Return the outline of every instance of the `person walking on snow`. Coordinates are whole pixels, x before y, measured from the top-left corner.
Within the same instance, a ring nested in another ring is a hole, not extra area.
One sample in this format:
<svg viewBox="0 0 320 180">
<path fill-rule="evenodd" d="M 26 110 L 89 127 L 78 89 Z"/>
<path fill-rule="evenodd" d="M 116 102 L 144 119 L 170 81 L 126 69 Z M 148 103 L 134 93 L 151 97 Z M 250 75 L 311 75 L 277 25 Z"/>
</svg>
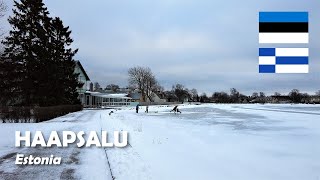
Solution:
<svg viewBox="0 0 320 180">
<path fill-rule="evenodd" d="M 139 111 L 139 104 L 137 104 L 136 109 L 136 113 L 140 112 Z"/>
<path fill-rule="evenodd" d="M 179 112 L 180 113 L 182 112 L 178 109 L 178 105 L 176 105 L 170 112 L 174 111 L 172 112 L 176 113 Z"/>
</svg>

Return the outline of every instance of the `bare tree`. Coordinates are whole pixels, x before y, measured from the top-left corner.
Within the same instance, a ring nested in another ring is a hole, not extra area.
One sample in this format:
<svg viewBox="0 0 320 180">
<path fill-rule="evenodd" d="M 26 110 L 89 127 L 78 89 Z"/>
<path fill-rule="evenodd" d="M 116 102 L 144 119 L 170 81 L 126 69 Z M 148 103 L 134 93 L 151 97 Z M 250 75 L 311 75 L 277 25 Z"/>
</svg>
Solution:
<svg viewBox="0 0 320 180">
<path fill-rule="evenodd" d="M 214 94 L 213 92 L 212 98 L 215 102 L 220 103 L 230 103 L 230 96 L 225 92 L 215 92 Z"/>
<path fill-rule="evenodd" d="M 155 87 L 155 91 L 160 92 L 158 93 L 163 93 L 165 90 L 163 86 L 162 86 L 158 83 Z"/>
<path fill-rule="evenodd" d="M 302 96 L 299 90 L 297 89 L 293 89 L 289 94 L 290 97 L 293 103 L 300 103 L 301 102 Z"/>
<path fill-rule="evenodd" d="M 155 77 L 152 73 L 151 70 L 150 71 L 146 71 L 145 78 L 145 90 L 146 88 L 145 94 L 150 101 L 153 101 L 154 95 L 155 92 L 157 91 L 158 83 Z"/>
<path fill-rule="evenodd" d="M 191 93 L 193 97 L 196 97 L 198 94 L 197 89 L 194 88 L 190 90 Z"/>
<path fill-rule="evenodd" d="M 111 84 L 107 85 L 105 89 L 108 90 L 113 90 L 111 91 L 116 92 L 120 89 L 119 85 L 114 84 Z"/>
<path fill-rule="evenodd" d="M 172 90 L 178 98 L 181 103 L 182 101 L 183 103 L 184 99 L 188 98 L 189 100 L 189 93 L 187 88 L 186 88 L 181 84 L 176 84 L 172 86 Z"/>
<path fill-rule="evenodd" d="M 240 97 L 240 93 L 234 88 L 231 88 L 230 91 L 230 96 L 232 103 L 236 103 L 239 102 Z"/>
<path fill-rule="evenodd" d="M 142 95 L 143 101 L 146 101 L 146 97 L 147 98 L 151 101 L 153 101 L 153 98 L 154 92 L 158 86 L 159 86 L 157 81 L 150 68 L 148 67 L 141 67 L 137 66 L 139 67 L 134 67 L 129 69 L 128 71 L 129 81 L 129 86 L 133 86 L 138 88 Z"/>
<path fill-rule="evenodd" d="M 7 7 L 5 3 L 3 2 L 5 1 L 0 0 L 0 18 L 4 17 L 6 10 L 7 12 Z"/>
<path fill-rule="evenodd" d="M 200 102 L 203 103 L 208 103 L 210 100 L 206 94 L 207 93 L 202 93 L 200 97 Z"/>
<path fill-rule="evenodd" d="M 275 91 L 274 96 L 280 96 L 282 95 L 278 92 L 276 92 Z"/>
<path fill-rule="evenodd" d="M 251 97 L 253 98 L 251 99 L 255 99 L 259 97 L 259 94 L 256 92 L 254 92 Z"/>
<path fill-rule="evenodd" d="M 191 93 L 192 99 L 193 101 L 197 101 L 198 95 L 198 93 L 196 89 L 194 88 L 190 90 L 190 95 Z"/>
<path fill-rule="evenodd" d="M 259 94 L 260 98 L 265 98 L 266 96 L 264 92 L 260 92 Z"/>
<path fill-rule="evenodd" d="M 100 84 L 97 82 L 95 82 L 94 85 L 94 91 L 99 91 L 101 88 Z"/>
<path fill-rule="evenodd" d="M 145 89 L 144 88 L 144 79 L 143 74 L 144 68 L 140 67 L 133 67 L 128 70 L 128 75 L 129 77 L 128 82 L 129 80 L 129 86 L 135 87 L 139 89 L 139 90 L 142 94 L 142 97 L 145 98 L 144 93 Z"/>
<path fill-rule="evenodd" d="M 3 2 L 5 1 L 0 0 L 0 18 L 3 18 L 5 15 L 6 10 L 7 12 L 7 7 L 5 3 Z M 3 34 L 2 27 L 0 27 L 0 37 L 2 37 L 4 33 Z"/>
</svg>

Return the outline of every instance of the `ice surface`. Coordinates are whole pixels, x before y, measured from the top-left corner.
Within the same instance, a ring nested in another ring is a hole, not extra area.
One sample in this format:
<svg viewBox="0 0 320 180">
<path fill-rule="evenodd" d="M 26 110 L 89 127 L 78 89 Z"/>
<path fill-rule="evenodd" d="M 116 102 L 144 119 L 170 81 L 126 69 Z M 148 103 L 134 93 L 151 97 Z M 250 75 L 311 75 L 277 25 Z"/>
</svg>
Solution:
<svg viewBox="0 0 320 180">
<path fill-rule="evenodd" d="M 265 105 L 254 104 L 248 105 L 233 104 L 227 105 L 207 104 L 205 105 L 187 105 L 179 106 L 183 114 L 176 114 L 168 112 L 174 107 L 160 106 L 150 106 L 148 114 L 144 112 L 145 107 L 141 107 L 140 113 L 136 114 L 134 108 L 126 108 L 116 111 L 109 117 L 110 110 L 88 110 L 67 115 L 44 123 L 34 124 L 0 124 L 0 178 L 9 177 L 10 173 L 19 177 L 31 177 L 37 179 L 41 179 L 43 175 L 42 171 L 48 172 L 52 179 L 59 179 L 67 169 L 74 169 L 73 178 L 80 179 L 111 179 L 110 172 L 118 180 L 168 179 L 235 180 L 282 180 L 286 179 L 295 180 L 320 180 L 320 105 L 292 105 L 288 104 L 280 105 L 269 104 Z M 41 130 L 48 133 L 53 130 L 94 131 L 106 130 L 110 132 L 117 130 L 129 131 L 129 145 L 125 148 L 110 148 L 106 150 L 109 164 L 103 148 L 80 148 L 71 147 L 64 149 L 51 148 L 43 150 L 33 149 L 20 149 L 14 148 L 14 134 L 15 130 Z M 14 157 L 5 159 L 8 154 L 18 152 L 28 152 L 32 153 L 45 152 L 46 154 L 54 153 L 76 162 L 66 163 L 54 169 L 47 167 L 29 167 L 20 172 L 14 163 Z M 35 170 L 32 176 L 27 173 L 32 173 L 31 170 Z"/>
</svg>

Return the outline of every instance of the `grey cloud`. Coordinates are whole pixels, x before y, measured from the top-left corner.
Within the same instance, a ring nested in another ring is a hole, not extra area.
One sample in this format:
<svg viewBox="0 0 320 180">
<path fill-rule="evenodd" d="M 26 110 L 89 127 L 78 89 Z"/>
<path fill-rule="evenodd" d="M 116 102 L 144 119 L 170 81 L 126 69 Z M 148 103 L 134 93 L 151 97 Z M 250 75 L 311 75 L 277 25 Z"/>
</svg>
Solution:
<svg viewBox="0 0 320 180">
<path fill-rule="evenodd" d="M 318 41 L 320 34 L 320 1 L 314 0 L 305 1 L 297 0 L 273 0 L 263 1 L 249 0 L 245 1 L 229 0 L 162 0 L 150 1 L 146 0 L 128 1 L 104 0 L 82 1 L 71 0 L 67 1 L 61 0 L 50 1 L 44 0 L 53 16 L 60 16 L 73 31 L 74 47 L 80 48 L 77 57 L 82 63 L 93 81 L 98 81 L 103 85 L 110 83 L 115 83 L 125 86 L 127 82 L 126 72 L 128 68 L 138 65 L 151 67 L 153 71 L 157 76 L 162 85 L 169 89 L 173 83 L 181 83 L 190 88 L 197 88 L 200 92 L 227 91 L 232 87 L 239 89 L 242 93 L 250 94 L 254 91 L 264 91 L 270 93 L 277 91 L 286 92 L 296 87 L 304 91 L 313 92 L 320 88 L 318 85 L 320 81 L 318 73 L 320 69 L 320 41 Z M 310 13 L 310 63 L 310 74 L 304 75 L 299 74 L 295 75 L 263 74 L 258 74 L 258 11 L 279 11 L 309 11 Z M 8 0 L 8 5 L 13 3 Z"/>
</svg>

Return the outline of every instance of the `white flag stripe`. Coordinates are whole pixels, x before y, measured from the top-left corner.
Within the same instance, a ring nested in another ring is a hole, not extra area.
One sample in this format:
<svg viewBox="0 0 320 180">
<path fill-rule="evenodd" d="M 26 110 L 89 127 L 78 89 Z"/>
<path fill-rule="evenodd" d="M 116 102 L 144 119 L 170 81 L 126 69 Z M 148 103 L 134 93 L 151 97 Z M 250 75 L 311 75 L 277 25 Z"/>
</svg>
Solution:
<svg viewBox="0 0 320 180">
<path fill-rule="evenodd" d="M 309 66 L 307 65 L 276 65 L 275 70 L 276 73 L 308 73 L 309 71 Z"/>
<path fill-rule="evenodd" d="M 309 49 L 307 48 L 276 48 L 276 56 L 284 56 L 288 57 L 293 56 L 297 57 L 301 56 L 308 57 L 309 55 Z"/>
<path fill-rule="evenodd" d="M 259 65 L 275 65 L 276 61 L 276 57 L 274 56 L 260 56 L 259 59 Z"/>
<path fill-rule="evenodd" d="M 283 43 L 308 43 L 309 41 L 309 34 L 307 33 L 259 33 L 259 43 L 263 44 L 266 43 L 276 43 L 274 44 Z"/>
</svg>

